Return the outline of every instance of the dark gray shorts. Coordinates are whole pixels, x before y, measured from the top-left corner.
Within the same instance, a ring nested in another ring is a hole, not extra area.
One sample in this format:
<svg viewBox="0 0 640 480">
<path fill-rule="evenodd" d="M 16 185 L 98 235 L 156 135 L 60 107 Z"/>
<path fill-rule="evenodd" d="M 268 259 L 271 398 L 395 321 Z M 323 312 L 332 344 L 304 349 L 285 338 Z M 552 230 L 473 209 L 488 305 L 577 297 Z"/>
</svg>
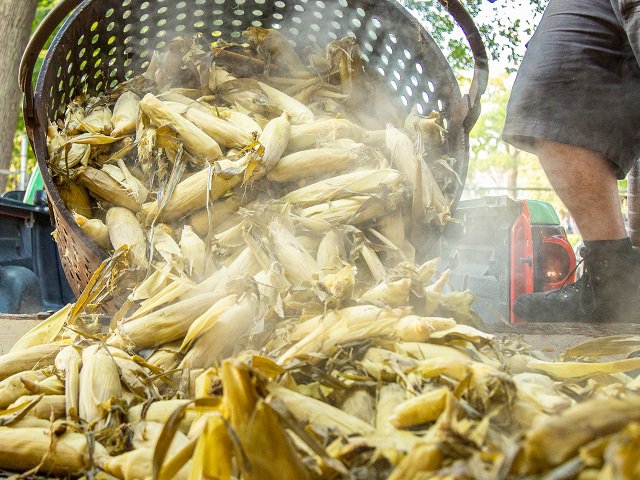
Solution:
<svg viewBox="0 0 640 480">
<path fill-rule="evenodd" d="M 616 9 L 619 0 L 551 0 L 529 45 L 516 79 L 508 106 L 503 138 L 515 146 L 531 152 L 534 139 L 542 139 L 579 146 L 600 152 L 616 165 L 618 178 L 624 178 L 636 159 L 640 156 L 640 68 L 630 46 Z"/>
</svg>

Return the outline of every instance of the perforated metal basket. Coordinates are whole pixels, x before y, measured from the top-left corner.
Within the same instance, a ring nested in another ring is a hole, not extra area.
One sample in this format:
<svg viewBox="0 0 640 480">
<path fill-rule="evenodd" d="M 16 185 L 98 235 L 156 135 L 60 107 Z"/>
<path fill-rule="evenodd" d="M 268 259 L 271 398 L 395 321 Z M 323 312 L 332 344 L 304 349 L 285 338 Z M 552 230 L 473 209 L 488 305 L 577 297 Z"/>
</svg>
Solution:
<svg viewBox="0 0 640 480">
<path fill-rule="evenodd" d="M 439 48 L 420 23 L 395 1 L 366 0 L 62 0 L 44 20 L 25 51 L 20 73 L 20 84 L 25 95 L 24 114 L 29 136 L 42 172 L 58 234 L 57 240 L 65 273 L 75 293 L 79 295 L 105 256 L 79 229 L 61 199 L 47 169 L 46 129 L 48 120 L 62 117 L 67 103 L 78 94 L 102 92 L 145 70 L 155 49 L 160 49 L 174 36 L 201 33 L 211 40 L 220 37 L 230 40 L 239 39 L 243 30 L 252 25 L 280 29 L 297 48 L 326 44 L 337 38 L 352 36 L 358 40 L 365 60 L 383 77 L 390 93 L 400 100 L 408 112 L 415 104 L 420 112 L 440 111 L 447 127 L 449 155 L 457 159 L 456 167 L 459 177 L 465 179 L 468 161 L 468 133 L 479 115 L 479 100 L 486 87 L 488 71 L 486 54 L 477 29 L 472 19 L 457 0 L 439 0 L 462 28 L 470 44 L 475 60 L 474 78 L 468 95 L 462 95 L 453 72 Z M 46 42 L 64 20 L 49 48 L 34 90 L 31 80 L 36 60 Z M 452 185 L 449 193 L 457 202 L 462 192 L 462 185 Z"/>
</svg>

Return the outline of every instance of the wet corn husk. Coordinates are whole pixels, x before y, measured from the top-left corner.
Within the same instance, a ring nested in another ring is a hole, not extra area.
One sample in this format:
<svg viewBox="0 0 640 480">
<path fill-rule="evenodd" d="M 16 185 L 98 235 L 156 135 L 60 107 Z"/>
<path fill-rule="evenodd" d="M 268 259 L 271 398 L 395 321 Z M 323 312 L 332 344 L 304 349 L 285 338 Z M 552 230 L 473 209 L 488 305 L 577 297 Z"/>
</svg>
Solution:
<svg viewBox="0 0 640 480">
<path fill-rule="evenodd" d="M 246 44 L 179 37 L 154 54 L 148 72 L 95 99 L 79 98 L 69 103 L 64 120 L 49 126 L 50 168 L 70 210 L 100 233 L 88 234 L 102 248 L 115 250 L 77 301 L 29 332 L 0 363 L 0 470 L 26 474 L 132 479 L 362 479 L 637 479 L 639 431 L 638 336 L 609 338 L 568 349 L 563 361 L 553 361 L 513 337 L 500 338 L 482 331 L 470 292 L 455 292 L 449 285 L 450 273 L 423 251 L 424 235 L 437 235 L 450 218 L 451 184 L 457 181 L 447 157 L 447 135 L 437 114 L 402 113 L 379 85 L 360 56 L 355 39 L 338 39 L 322 50 L 295 51 L 281 32 L 255 27 L 245 32 Z M 120 310 L 101 316 L 99 308 L 115 299 Z"/>
</svg>

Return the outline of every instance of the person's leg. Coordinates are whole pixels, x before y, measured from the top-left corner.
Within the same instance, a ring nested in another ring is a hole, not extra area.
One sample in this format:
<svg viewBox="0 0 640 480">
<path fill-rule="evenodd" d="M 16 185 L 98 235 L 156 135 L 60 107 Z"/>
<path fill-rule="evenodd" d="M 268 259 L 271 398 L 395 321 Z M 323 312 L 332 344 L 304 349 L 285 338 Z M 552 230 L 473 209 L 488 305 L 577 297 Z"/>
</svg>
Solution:
<svg viewBox="0 0 640 480">
<path fill-rule="evenodd" d="M 585 260 L 585 275 L 577 282 L 554 292 L 525 295 L 517 299 L 514 310 L 518 315 L 528 320 L 543 322 L 600 321 L 640 321 L 640 297 L 637 292 L 640 282 L 640 267 L 633 253 L 623 220 L 618 193 L 616 168 L 602 153 L 580 147 L 539 139 L 532 143 L 532 151 L 536 154 L 554 189 L 574 218 L 585 242 L 585 248 L 582 253 Z"/>
<path fill-rule="evenodd" d="M 600 153 L 580 147 L 543 140 L 537 140 L 534 144 L 533 148 L 551 184 L 574 218 L 582 237 L 585 241 L 598 240 L 620 240 L 628 237 L 621 211 L 616 172 L 611 162 Z"/>
</svg>

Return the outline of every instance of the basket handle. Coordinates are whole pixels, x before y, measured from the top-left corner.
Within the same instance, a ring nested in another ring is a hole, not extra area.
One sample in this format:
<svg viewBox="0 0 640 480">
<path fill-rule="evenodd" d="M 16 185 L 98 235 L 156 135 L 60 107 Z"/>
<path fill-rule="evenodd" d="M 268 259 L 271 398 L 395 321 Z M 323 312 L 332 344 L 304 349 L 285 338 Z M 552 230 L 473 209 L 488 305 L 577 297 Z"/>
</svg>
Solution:
<svg viewBox="0 0 640 480">
<path fill-rule="evenodd" d="M 469 133 L 477 121 L 481 111 L 480 102 L 481 97 L 485 92 L 487 87 L 489 74 L 489 63 L 487 53 L 479 31 L 468 11 L 464 7 L 458 0 L 438 0 L 441 5 L 447 10 L 462 29 L 470 46 L 474 59 L 474 72 L 472 81 L 468 93 L 464 95 L 464 110 L 460 116 L 462 119 L 461 124 L 467 134 Z"/>
<path fill-rule="evenodd" d="M 20 66 L 19 75 L 19 84 L 24 96 L 23 110 L 26 124 L 35 126 L 37 121 L 34 109 L 34 98 L 32 78 L 36 62 L 47 41 L 51 35 L 58 26 L 66 17 L 70 13 L 81 4 L 83 0 L 62 0 L 56 5 L 42 21 L 32 36 L 23 54 Z"/>
</svg>

